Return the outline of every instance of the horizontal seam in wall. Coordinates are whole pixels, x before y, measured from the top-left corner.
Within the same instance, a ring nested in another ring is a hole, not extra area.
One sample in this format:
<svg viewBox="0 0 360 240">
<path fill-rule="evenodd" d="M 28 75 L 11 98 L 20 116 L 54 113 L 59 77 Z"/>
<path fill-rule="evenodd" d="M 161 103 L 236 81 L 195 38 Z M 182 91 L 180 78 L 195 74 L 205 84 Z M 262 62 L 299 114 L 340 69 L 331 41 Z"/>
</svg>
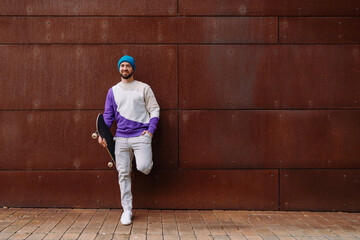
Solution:
<svg viewBox="0 0 360 240">
<path fill-rule="evenodd" d="M 183 15 L 179 14 L 167 15 L 23 15 L 0 15 L 0 17 L 26 17 L 30 18 L 43 17 L 52 18 L 50 17 L 59 18 L 87 18 L 91 17 L 96 18 L 141 18 L 186 18 L 186 17 L 207 18 L 211 17 L 214 18 L 268 18 L 272 17 L 289 18 L 350 18 L 359 17 L 360 14 L 338 15 L 216 15 L 212 14 L 208 15 Z"/>
<path fill-rule="evenodd" d="M 343 171 L 350 170 L 360 170 L 360 168 L 212 168 L 190 169 L 185 169 L 181 168 L 183 169 L 154 169 L 153 168 L 152 173 L 156 172 L 173 171 L 179 172 L 202 171 L 280 171 L 284 170 L 289 171 L 315 171 L 319 170 L 326 171 L 334 171 L 345 170 Z M 12 171 L 23 172 L 48 171 L 51 172 L 72 171 L 74 172 L 79 171 L 112 171 L 117 172 L 116 169 L 30 169 L 0 169 L 0 172 L 8 172 Z"/>
</svg>

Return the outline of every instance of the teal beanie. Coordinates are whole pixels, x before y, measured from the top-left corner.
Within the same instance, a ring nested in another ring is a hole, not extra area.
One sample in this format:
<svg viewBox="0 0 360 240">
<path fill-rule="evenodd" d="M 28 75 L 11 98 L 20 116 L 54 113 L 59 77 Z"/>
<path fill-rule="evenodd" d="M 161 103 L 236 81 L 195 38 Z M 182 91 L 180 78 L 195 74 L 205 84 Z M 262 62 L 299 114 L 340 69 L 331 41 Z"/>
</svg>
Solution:
<svg viewBox="0 0 360 240">
<path fill-rule="evenodd" d="M 123 58 L 122 56 L 118 62 L 118 68 L 117 70 L 119 71 L 120 64 L 123 62 L 127 62 L 131 64 L 132 67 L 134 72 L 135 72 L 135 61 L 133 57 L 126 55 L 123 56 Z"/>
</svg>

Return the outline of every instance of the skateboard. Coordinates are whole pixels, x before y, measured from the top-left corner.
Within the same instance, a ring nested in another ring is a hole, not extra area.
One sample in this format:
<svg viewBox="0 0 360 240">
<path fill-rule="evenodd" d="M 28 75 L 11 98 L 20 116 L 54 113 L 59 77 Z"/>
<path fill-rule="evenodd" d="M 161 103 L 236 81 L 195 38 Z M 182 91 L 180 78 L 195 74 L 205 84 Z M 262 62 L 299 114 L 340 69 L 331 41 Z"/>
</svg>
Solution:
<svg viewBox="0 0 360 240">
<path fill-rule="evenodd" d="M 103 114 L 101 113 L 99 114 L 98 115 L 96 121 L 96 132 L 93 133 L 92 136 L 93 139 L 97 139 L 99 135 L 106 140 L 107 146 L 107 150 L 111 157 L 111 161 L 108 162 L 108 167 L 112 168 L 115 163 L 115 143 L 113 139 L 113 136 L 110 130 L 104 121 Z"/>
</svg>

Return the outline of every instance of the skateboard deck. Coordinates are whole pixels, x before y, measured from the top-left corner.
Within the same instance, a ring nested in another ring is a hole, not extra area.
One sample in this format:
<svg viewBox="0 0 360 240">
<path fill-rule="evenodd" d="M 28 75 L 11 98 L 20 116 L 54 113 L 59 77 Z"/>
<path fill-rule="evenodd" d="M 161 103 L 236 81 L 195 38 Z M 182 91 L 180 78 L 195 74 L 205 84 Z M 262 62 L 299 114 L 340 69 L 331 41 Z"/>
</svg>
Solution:
<svg viewBox="0 0 360 240">
<path fill-rule="evenodd" d="M 113 139 L 113 136 L 110 130 L 104 121 L 103 114 L 101 113 L 99 114 L 98 115 L 96 121 L 96 132 L 92 134 L 92 138 L 97 139 L 99 135 L 106 140 L 107 146 L 106 148 L 108 152 L 111 157 L 111 161 L 107 163 L 110 168 L 111 166 L 112 168 L 115 163 L 115 143 Z"/>
</svg>

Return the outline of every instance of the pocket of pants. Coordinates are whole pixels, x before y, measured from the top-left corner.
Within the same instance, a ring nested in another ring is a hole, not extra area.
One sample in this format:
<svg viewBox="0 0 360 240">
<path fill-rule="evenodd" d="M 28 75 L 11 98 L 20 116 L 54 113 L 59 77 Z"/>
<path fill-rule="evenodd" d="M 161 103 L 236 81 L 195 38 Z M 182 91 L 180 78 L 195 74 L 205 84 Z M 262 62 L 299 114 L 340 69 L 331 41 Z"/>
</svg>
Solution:
<svg viewBox="0 0 360 240">
<path fill-rule="evenodd" d="M 144 134 L 145 138 L 150 139 L 151 142 L 152 138 L 149 133 L 146 133 Z"/>
</svg>

